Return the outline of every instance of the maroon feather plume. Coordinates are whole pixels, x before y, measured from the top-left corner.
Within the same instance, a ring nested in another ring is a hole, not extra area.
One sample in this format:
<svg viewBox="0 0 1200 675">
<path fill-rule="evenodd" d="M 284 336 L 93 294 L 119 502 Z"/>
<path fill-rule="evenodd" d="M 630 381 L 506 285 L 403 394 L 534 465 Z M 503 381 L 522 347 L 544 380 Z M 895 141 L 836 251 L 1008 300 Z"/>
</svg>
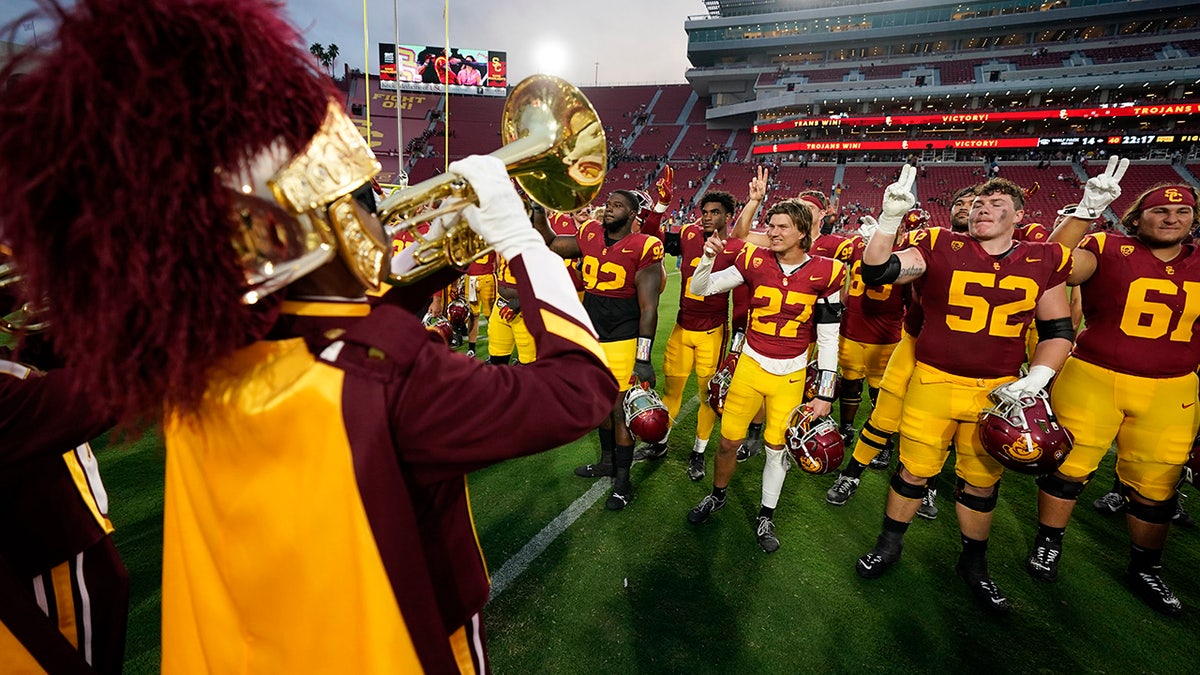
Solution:
<svg viewBox="0 0 1200 675">
<path fill-rule="evenodd" d="M 235 232 L 219 170 L 236 167 L 277 138 L 298 151 L 320 126 L 332 89 L 275 3 L 243 0 L 80 0 L 70 8 L 42 0 L 42 10 L 59 26 L 49 51 L 23 53 L 0 73 L 0 158 L 0 237 L 14 249 L 30 295 L 49 299 L 56 348 L 82 373 L 78 386 L 127 422 L 159 412 L 161 405 L 193 412 L 203 394 L 209 368 L 262 331 L 263 311 L 240 303 L 245 278 L 235 262 L 231 241 Z"/>
</svg>

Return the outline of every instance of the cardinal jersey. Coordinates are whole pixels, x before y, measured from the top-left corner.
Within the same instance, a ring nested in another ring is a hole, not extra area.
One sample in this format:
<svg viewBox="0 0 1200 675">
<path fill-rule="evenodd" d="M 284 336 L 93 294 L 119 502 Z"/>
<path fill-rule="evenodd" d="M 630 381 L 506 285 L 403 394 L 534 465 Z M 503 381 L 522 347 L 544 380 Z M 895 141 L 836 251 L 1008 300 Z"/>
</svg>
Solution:
<svg viewBox="0 0 1200 675">
<path fill-rule="evenodd" d="M 1017 241 L 1044 242 L 1048 239 L 1050 232 L 1045 226 L 1039 223 L 1031 223 L 1026 225 L 1015 227 L 1013 234 L 1013 239 Z"/>
<path fill-rule="evenodd" d="M 577 239 L 582 254 L 581 265 L 585 294 L 583 303 L 596 328 L 602 343 L 637 338 L 640 309 L 634 280 L 637 272 L 651 265 L 660 264 L 664 255 L 663 244 L 659 239 L 641 234 L 630 234 L 615 242 L 608 242 L 603 225 L 596 221 L 588 221 L 579 228 Z"/>
<path fill-rule="evenodd" d="M 747 342 L 758 354 L 775 359 L 791 359 L 806 351 L 814 333 L 813 310 L 818 299 L 827 297 L 841 290 L 846 276 L 846 266 L 839 261 L 814 255 L 790 274 L 785 274 L 771 250 L 746 244 L 735 260 L 734 265 L 742 275 L 751 292 L 749 325 L 747 333 Z"/>
<path fill-rule="evenodd" d="M 817 237 L 810 250 L 810 255 L 835 259 L 844 262 L 848 261 L 852 250 L 851 240 L 844 236 L 832 234 L 822 234 Z"/>
<path fill-rule="evenodd" d="M 862 257 L 867 242 L 860 236 L 854 236 L 847 242 L 848 256 L 847 263 L 850 282 L 844 298 L 845 309 L 841 330 L 843 336 L 856 342 L 879 345 L 899 342 L 905 307 L 905 295 L 909 287 L 889 284 L 878 286 L 868 286 L 863 282 L 861 273 Z"/>
<path fill-rule="evenodd" d="M 497 283 L 501 286 L 513 289 L 517 288 L 517 282 L 511 271 L 508 261 L 497 253 L 496 255 L 496 263 Z"/>
<path fill-rule="evenodd" d="M 978 378 L 995 378 L 1016 375 L 1025 359 L 1024 333 L 1033 320 L 1037 302 L 1045 291 L 1064 282 L 1071 270 L 1070 255 L 1066 248 L 1058 244 L 1018 242 L 1004 256 L 992 256 L 968 235 L 935 228 L 919 236 L 915 246 L 929 265 L 919 292 L 925 320 L 916 344 L 917 360 L 954 375 Z"/>
<path fill-rule="evenodd" d="M 1177 377 L 1196 371 L 1200 364 L 1200 335 L 1195 324 L 1200 313 L 1200 260 L 1194 243 L 1185 243 L 1179 256 L 1170 262 L 1161 261 L 1134 236 L 1099 233 L 1085 236 L 1079 247 L 1096 255 L 1096 271 L 1083 286 L 1083 310 L 1087 326 L 1079 335 L 1072 355 L 1082 360 L 1120 373 L 1153 378 Z"/>
<path fill-rule="evenodd" d="M 729 309 L 729 293 L 706 296 L 697 296 L 691 293 L 689 287 L 691 279 L 703 253 L 704 244 L 707 239 L 700 225 L 693 223 L 684 226 L 680 233 L 681 281 L 680 307 L 677 317 L 677 323 L 684 329 L 694 331 L 707 331 L 725 323 Z M 745 244 L 744 240 L 733 239 L 726 241 L 725 246 L 713 262 L 713 271 L 718 271 L 732 265 L 735 258 Z"/>
<path fill-rule="evenodd" d="M 496 269 L 496 259 L 498 256 L 495 252 L 491 252 L 486 255 L 473 261 L 466 269 L 466 274 L 472 276 L 489 275 L 494 273 Z"/>
</svg>

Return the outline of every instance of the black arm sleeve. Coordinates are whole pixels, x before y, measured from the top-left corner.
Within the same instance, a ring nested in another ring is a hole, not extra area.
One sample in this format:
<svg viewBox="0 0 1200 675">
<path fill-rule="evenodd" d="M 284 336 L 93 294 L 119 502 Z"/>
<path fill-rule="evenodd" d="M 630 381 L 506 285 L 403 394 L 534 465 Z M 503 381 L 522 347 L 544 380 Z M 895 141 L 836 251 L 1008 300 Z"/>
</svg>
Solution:
<svg viewBox="0 0 1200 675">
<path fill-rule="evenodd" d="M 897 256 L 893 252 L 884 264 L 878 265 L 870 265 L 864 262 L 861 267 L 862 278 L 865 284 L 869 286 L 878 286 L 891 283 L 898 279 L 901 269 L 901 265 Z"/>
<path fill-rule="evenodd" d="M 816 303 L 814 311 L 814 321 L 819 324 L 840 323 L 841 316 L 844 310 L 844 305 L 840 302 L 829 302 L 828 299 L 821 299 Z"/>
<path fill-rule="evenodd" d="M 1073 341 L 1075 333 L 1070 317 L 1064 317 L 1056 319 L 1042 321 L 1035 319 L 1035 326 L 1037 330 L 1039 338 L 1039 342 L 1057 338 L 1063 338 Z"/>
<path fill-rule="evenodd" d="M 668 231 L 664 233 L 664 249 L 665 253 L 674 256 L 679 256 L 681 252 L 681 240 L 679 231 L 673 233 Z"/>
</svg>

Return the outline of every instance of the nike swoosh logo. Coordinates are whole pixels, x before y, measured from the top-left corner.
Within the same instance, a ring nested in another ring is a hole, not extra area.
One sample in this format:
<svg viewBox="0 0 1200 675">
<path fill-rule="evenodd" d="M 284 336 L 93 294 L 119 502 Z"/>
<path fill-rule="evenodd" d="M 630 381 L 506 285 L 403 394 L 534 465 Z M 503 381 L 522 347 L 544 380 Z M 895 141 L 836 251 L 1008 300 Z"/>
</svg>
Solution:
<svg viewBox="0 0 1200 675">
<path fill-rule="evenodd" d="M 1195 405 L 1197 403 L 1194 402 L 1190 403 L 1182 404 L 1182 409 L 1187 409 Z"/>
<path fill-rule="evenodd" d="M 809 279 L 811 281 L 818 281 L 820 280 L 824 277 L 820 275 L 815 275 L 817 276 L 810 276 Z"/>
<path fill-rule="evenodd" d="M 621 251 L 621 253 L 634 253 L 635 251 L 630 249 L 622 248 Z"/>
<path fill-rule="evenodd" d="M 789 383 L 792 384 L 798 383 L 805 380 L 807 378 L 801 378 L 799 379 L 789 379 Z"/>
<path fill-rule="evenodd" d="M 1031 263 L 1036 263 L 1041 261 L 1041 259 L 1033 259 L 1026 257 L 1024 262 Z"/>
</svg>

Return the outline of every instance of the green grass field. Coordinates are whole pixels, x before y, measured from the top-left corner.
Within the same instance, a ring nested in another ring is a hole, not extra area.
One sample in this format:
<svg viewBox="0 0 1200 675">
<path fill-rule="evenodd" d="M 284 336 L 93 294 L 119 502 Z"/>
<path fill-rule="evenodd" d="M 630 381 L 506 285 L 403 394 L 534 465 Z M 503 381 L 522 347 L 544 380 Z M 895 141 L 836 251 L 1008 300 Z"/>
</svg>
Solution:
<svg viewBox="0 0 1200 675">
<path fill-rule="evenodd" d="M 730 486 L 730 504 L 703 527 L 689 526 L 684 515 L 709 490 L 715 438 L 709 444 L 709 478 L 695 484 L 686 477 L 686 459 L 693 439 L 696 405 L 693 383 L 664 461 L 634 465 L 635 500 L 624 512 L 606 512 L 601 496 L 495 595 L 484 611 L 495 672 L 609 673 L 908 672 L 1194 672 L 1194 650 L 1200 630 L 1200 530 L 1175 529 L 1165 555 L 1166 579 L 1186 606 L 1181 620 L 1163 618 L 1141 604 L 1119 585 L 1128 547 L 1123 517 L 1101 517 L 1089 505 L 1111 485 L 1113 467 L 1107 461 L 1083 495 L 1067 537 L 1059 582 L 1050 586 L 1032 581 L 1022 567 L 1036 527 L 1035 487 L 1031 478 L 1010 473 L 1003 482 L 990 545 L 991 574 L 1015 604 L 1011 615 L 997 619 L 978 610 L 952 570 L 960 547 L 952 500 L 953 469 L 949 462 L 939 482 L 939 518 L 911 525 L 902 561 L 879 581 L 862 581 L 852 571 L 856 558 L 872 546 L 880 526 L 888 474 L 868 470 L 857 494 L 845 507 L 830 507 L 823 498 L 834 477 L 790 473 L 775 517 L 782 548 L 770 556 L 759 551 L 752 526 L 759 502 L 762 456 L 740 465 Z M 158 669 L 163 447 L 156 434 L 136 439 L 97 443 L 120 548 L 133 582 L 126 672 L 149 673 Z M 595 460 L 598 446 L 594 434 L 559 450 L 498 465 L 472 476 L 470 486 L 478 532 L 493 575 L 596 482 L 572 476 L 573 466 Z M 659 367 L 677 307 L 679 275 L 673 273 L 661 302 L 655 362 Z"/>
</svg>

